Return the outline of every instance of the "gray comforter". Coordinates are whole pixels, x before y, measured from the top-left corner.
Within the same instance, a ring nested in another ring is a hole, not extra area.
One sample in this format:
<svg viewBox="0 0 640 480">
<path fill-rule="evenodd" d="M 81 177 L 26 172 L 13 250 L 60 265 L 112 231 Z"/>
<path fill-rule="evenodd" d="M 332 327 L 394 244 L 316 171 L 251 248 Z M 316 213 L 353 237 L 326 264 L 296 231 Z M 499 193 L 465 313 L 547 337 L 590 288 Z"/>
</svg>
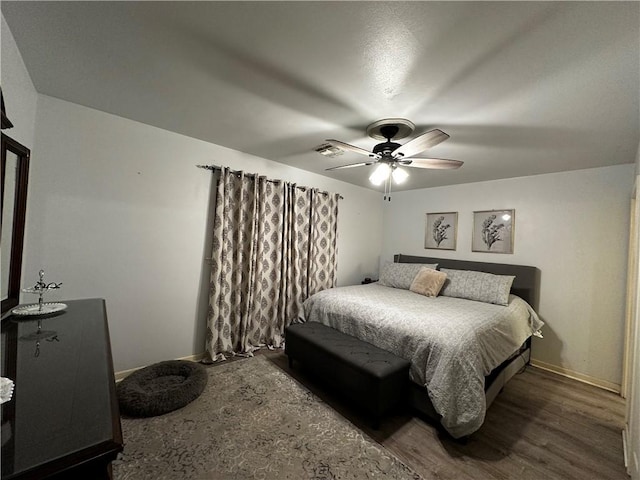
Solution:
<svg viewBox="0 0 640 480">
<path fill-rule="evenodd" d="M 533 310 L 524 300 L 511 294 L 508 307 L 449 297 L 427 297 L 405 290 L 374 284 L 329 289 L 315 294 L 304 303 L 304 320 L 319 322 L 391 352 L 411 362 L 410 376 L 413 381 L 425 387 L 435 409 L 442 417 L 441 423 L 453 437 L 458 438 L 475 432 L 484 423 L 485 409 L 484 377 L 516 351 L 528 337 L 541 328 L 543 324 Z"/>
</svg>

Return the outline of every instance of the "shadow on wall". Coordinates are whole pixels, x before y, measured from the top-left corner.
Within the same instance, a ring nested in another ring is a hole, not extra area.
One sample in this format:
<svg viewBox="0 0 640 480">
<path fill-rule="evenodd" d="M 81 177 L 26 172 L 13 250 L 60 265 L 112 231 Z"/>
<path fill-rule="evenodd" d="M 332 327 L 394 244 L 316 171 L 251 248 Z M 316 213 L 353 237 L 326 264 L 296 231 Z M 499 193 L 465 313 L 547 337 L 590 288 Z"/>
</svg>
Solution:
<svg viewBox="0 0 640 480">
<path fill-rule="evenodd" d="M 205 352 L 205 347 L 207 324 L 207 319 L 209 304 L 209 289 L 211 269 L 210 261 L 215 211 L 215 205 L 217 189 L 217 180 L 220 173 L 218 169 L 214 171 L 203 171 L 202 174 L 211 176 L 210 191 L 204 242 L 204 246 L 202 254 L 201 271 L 198 296 L 194 326 L 193 352 L 197 354 Z"/>
<path fill-rule="evenodd" d="M 545 358 L 544 362 L 559 366 L 563 365 L 561 353 L 563 346 L 563 342 L 554 331 L 551 325 L 544 318 L 540 317 L 545 324 L 542 328 L 543 340 L 533 336 L 532 345 L 532 360 L 539 358 L 536 354 L 537 351 L 544 350 L 545 354 Z"/>
</svg>

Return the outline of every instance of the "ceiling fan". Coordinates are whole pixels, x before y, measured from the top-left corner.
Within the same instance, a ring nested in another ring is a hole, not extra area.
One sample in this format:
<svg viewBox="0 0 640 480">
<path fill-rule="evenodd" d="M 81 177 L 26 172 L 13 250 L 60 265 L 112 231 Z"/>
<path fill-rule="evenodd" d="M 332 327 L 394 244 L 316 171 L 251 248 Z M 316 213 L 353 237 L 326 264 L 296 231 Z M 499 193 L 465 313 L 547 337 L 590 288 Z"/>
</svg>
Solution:
<svg viewBox="0 0 640 480">
<path fill-rule="evenodd" d="M 373 138 L 386 141 L 375 145 L 371 152 L 362 148 L 333 139 L 327 139 L 326 142 L 333 147 L 343 150 L 368 156 L 370 160 L 362 162 L 327 168 L 326 171 L 373 165 L 378 165 L 369 178 L 374 185 L 385 184 L 385 199 L 390 198 L 391 180 L 398 184 L 404 182 L 409 176 L 408 172 L 401 167 L 407 167 L 429 169 L 457 169 L 464 163 L 462 161 L 434 158 L 416 157 L 414 156 L 448 139 L 449 135 L 438 129 L 433 129 L 414 138 L 403 145 L 394 142 L 391 140 L 405 138 L 415 131 L 415 125 L 407 119 L 395 118 L 378 120 L 367 127 L 367 135 Z"/>
</svg>

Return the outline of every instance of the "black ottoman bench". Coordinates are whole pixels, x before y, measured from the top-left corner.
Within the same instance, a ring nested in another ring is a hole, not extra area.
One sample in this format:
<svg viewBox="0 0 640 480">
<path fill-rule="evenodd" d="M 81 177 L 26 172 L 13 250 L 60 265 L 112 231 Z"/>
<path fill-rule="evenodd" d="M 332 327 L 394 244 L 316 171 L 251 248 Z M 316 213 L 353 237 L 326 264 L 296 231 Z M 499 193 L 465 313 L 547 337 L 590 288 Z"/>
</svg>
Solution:
<svg viewBox="0 0 640 480">
<path fill-rule="evenodd" d="M 316 322 L 291 324 L 285 331 L 285 350 L 291 368 L 294 360 L 301 362 L 306 368 L 326 382 L 337 392 L 363 408 L 373 419 L 374 428 L 378 428 L 380 418 L 392 409 L 406 402 L 408 393 L 409 371 L 410 362 L 375 346 Z"/>
</svg>

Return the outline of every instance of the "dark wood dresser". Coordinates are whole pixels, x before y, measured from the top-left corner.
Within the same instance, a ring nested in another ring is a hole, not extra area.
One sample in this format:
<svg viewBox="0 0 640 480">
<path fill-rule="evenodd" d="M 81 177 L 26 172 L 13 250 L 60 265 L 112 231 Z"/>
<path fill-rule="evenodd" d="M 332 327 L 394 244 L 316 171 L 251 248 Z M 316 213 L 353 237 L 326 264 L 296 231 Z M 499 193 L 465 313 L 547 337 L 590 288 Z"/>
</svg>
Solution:
<svg viewBox="0 0 640 480">
<path fill-rule="evenodd" d="M 71 478 L 110 479 L 110 463 L 123 448 L 122 435 L 115 386 L 105 303 L 102 299 L 83 300 L 63 301 L 69 307 L 60 313 L 44 317 L 9 316 L 3 319 L 1 327 L 2 355 L 1 375 L 14 381 L 15 389 L 11 401 L 2 404 L 1 444 L 1 479 L 61 479 Z"/>
</svg>

